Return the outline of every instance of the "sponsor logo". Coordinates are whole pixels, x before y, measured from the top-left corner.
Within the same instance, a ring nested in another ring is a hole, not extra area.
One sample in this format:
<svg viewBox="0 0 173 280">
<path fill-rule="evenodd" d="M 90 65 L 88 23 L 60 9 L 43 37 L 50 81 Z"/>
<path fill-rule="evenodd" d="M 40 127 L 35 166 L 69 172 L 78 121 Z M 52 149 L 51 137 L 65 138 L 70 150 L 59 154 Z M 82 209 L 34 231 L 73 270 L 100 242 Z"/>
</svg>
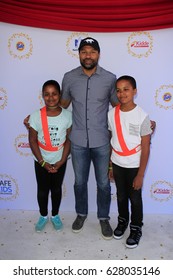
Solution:
<svg viewBox="0 0 173 280">
<path fill-rule="evenodd" d="M 30 146 L 28 140 L 28 135 L 26 134 L 22 134 L 20 135 L 15 138 L 15 142 L 14 145 L 17 153 L 18 153 L 22 156 L 31 156 L 32 154 L 31 149 L 30 151 Z"/>
<path fill-rule="evenodd" d="M 0 88 L 0 109 L 5 109 L 3 108 L 7 106 L 7 100 L 8 100 L 6 91 L 2 88 Z"/>
<path fill-rule="evenodd" d="M 11 36 L 8 41 L 8 47 L 10 55 L 14 57 L 14 58 L 23 59 L 27 59 L 32 55 L 33 47 L 32 41 L 30 37 L 26 34 L 22 33 L 16 33 Z"/>
<path fill-rule="evenodd" d="M 173 93 L 173 85 L 164 85 L 160 86 L 160 88 L 156 90 L 155 99 L 155 104 L 159 107 L 167 110 L 168 109 L 173 109 L 173 97 L 172 99 Z"/>
<path fill-rule="evenodd" d="M 72 33 L 70 37 L 69 36 L 66 43 L 67 53 L 73 57 L 79 58 L 78 53 L 78 48 L 82 39 L 85 39 L 83 38 L 88 37 L 88 33 L 82 33 L 74 32 L 76 33 Z"/>
<path fill-rule="evenodd" d="M 151 195 L 152 198 L 157 201 L 164 202 L 162 201 L 167 201 L 171 199 L 172 199 L 173 195 L 173 184 L 170 183 L 165 181 L 156 181 L 151 187 L 150 191 Z"/>
<path fill-rule="evenodd" d="M 133 48 L 148 48 L 149 46 L 149 42 L 145 41 L 136 41 L 132 42 L 130 47 Z"/>
<path fill-rule="evenodd" d="M 166 92 L 165 94 L 164 92 L 163 99 L 166 103 L 167 102 L 171 101 L 172 97 L 172 94 L 168 92 Z"/>
<path fill-rule="evenodd" d="M 150 33 L 145 31 L 143 32 L 135 32 L 131 33 L 131 34 L 128 38 L 128 44 L 127 42 L 128 49 L 128 53 L 133 56 L 138 58 L 147 57 L 151 54 L 153 46 L 153 39 Z"/>
<path fill-rule="evenodd" d="M 0 174 L 0 200 L 12 200 L 16 199 L 19 194 L 19 190 L 18 185 L 15 179 L 8 175 L 4 174 Z"/>
</svg>

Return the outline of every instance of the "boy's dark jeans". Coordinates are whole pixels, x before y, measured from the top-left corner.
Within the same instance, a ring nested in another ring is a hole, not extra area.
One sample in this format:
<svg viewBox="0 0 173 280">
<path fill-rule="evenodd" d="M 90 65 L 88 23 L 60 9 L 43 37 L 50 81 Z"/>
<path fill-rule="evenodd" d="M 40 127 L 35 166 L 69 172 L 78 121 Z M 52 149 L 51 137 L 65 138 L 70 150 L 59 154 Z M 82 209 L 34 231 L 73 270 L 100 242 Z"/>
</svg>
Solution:
<svg viewBox="0 0 173 280">
<path fill-rule="evenodd" d="M 136 190 L 132 187 L 134 178 L 137 174 L 138 170 L 138 168 L 126 168 L 118 166 L 119 165 L 112 164 L 114 178 L 117 190 L 117 197 L 118 211 L 119 217 L 125 218 L 128 223 L 130 214 L 131 211 L 131 224 L 137 226 L 141 227 L 143 224 L 143 211 L 142 194 L 142 190 Z M 131 210 L 130 212 L 129 209 L 129 202 L 130 201 L 131 206 Z"/>
</svg>

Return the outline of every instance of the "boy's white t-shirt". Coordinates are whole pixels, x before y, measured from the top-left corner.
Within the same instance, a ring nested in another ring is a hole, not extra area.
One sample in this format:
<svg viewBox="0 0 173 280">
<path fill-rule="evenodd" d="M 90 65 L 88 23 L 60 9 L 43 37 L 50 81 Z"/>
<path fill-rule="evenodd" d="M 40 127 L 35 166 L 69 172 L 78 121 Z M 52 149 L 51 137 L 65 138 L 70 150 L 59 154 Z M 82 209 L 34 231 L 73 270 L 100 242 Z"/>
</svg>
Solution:
<svg viewBox="0 0 173 280">
<path fill-rule="evenodd" d="M 127 146 L 129 150 L 133 149 L 141 143 L 141 136 L 143 136 L 148 135 L 152 133 L 150 120 L 148 115 L 142 108 L 137 105 L 133 110 L 127 112 L 119 111 L 120 115 L 120 120 L 122 129 L 123 137 Z M 112 150 L 111 156 L 111 160 L 113 163 L 122 167 L 129 168 L 135 168 L 139 167 L 140 161 L 141 151 L 129 156 L 123 156 L 119 155 Z M 111 132 L 112 133 L 111 144 L 114 149 L 118 151 L 122 151 L 120 144 L 118 140 L 115 124 L 115 120 L 114 116 L 115 112 L 115 108 L 112 108 L 108 113 L 108 128 Z"/>
<path fill-rule="evenodd" d="M 62 112 L 57 116 L 53 117 L 48 117 L 48 128 L 50 136 L 51 144 L 55 147 L 60 145 L 64 143 L 66 139 L 66 130 L 71 127 L 72 123 L 72 113 L 66 109 L 62 108 Z M 44 137 L 42 127 L 42 125 L 40 111 L 39 109 L 31 114 L 29 119 L 29 123 L 32 128 L 38 132 L 38 139 L 41 143 L 45 145 Z M 63 148 L 63 146 L 60 150 L 56 151 L 47 151 L 39 147 L 43 158 L 47 163 L 53 164 L 60 160 L 62 158 Z M 36 160 L 35 156 L 34 159 Z"/>
</svg>

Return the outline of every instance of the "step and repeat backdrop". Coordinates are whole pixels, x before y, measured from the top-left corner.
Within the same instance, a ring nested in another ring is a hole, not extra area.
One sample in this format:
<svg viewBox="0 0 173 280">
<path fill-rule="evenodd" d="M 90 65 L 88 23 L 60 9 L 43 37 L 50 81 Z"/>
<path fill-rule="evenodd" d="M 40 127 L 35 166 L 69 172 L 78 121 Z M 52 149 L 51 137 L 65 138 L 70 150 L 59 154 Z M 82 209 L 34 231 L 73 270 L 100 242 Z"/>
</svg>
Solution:
<svg viewBox="0 0 173 280">
<path fill-rule="evenodd" d="M 41 95 L 42 84 L 47 80 L 54 79 L 61 83 L 64 73 L 79 65 L 78 50 L 79 43 L 84 37 L 89 36 L 96 38 L 100 42 L 101 54 L 99 65 L 119 76 L 126 74 L 134 76 L 137 82 L 138 92 L 135 102 L 150 114 L 150 120 L 155 120 L 157 125 L 151 141 L 151 152 L 143 187 L 144 213 L 169 214 L 173 213 L 173 129 L 172 121 L 173 105 L 173 28 L 168 29 L 139 32 L 109 33 L 70 32 L 33 28 L 15 25 L 0 23 L 0 209 L 7 209 L 37 210 L 36 187 L 33 159 L 28 141 L 28 133 L 23 123 L 24 118 L 30 113 L 43 106 L 43 101 Z M 74 178 L 70 155 L 63 185 L 63 197 L 60 211 L 74 211 L 74 195 L 73 188 Z M 96 185 L 93 166 L 91 166 L 89 181 L 89 212 L 96 211 Z M 117 213 L 115 184 L 111 182 L 112 195 L 111 212 Z"/>
</svg>

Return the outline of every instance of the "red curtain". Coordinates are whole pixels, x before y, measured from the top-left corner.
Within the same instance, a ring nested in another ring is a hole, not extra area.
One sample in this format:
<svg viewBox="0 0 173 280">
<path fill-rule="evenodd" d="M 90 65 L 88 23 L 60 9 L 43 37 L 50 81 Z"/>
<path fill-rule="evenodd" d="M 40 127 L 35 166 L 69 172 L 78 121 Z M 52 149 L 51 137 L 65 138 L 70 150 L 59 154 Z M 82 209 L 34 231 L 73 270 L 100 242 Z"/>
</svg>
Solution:
<svg viewBox="0 0 173 280">
<path fill-rule="evenodd" d="M 173 27 L 173 0 L 95 0 L 81 1 L 77 0 L 66 0 L 62 1 L 54 0 L 31 0 L 27 1 L 17 0 L 0 0 L 0 21 L 8 23 L 34 27 L 61 30 L 72 31 L 95 32 L 115 32 L 136 31 L 153 30 Z"/>
</svg>

